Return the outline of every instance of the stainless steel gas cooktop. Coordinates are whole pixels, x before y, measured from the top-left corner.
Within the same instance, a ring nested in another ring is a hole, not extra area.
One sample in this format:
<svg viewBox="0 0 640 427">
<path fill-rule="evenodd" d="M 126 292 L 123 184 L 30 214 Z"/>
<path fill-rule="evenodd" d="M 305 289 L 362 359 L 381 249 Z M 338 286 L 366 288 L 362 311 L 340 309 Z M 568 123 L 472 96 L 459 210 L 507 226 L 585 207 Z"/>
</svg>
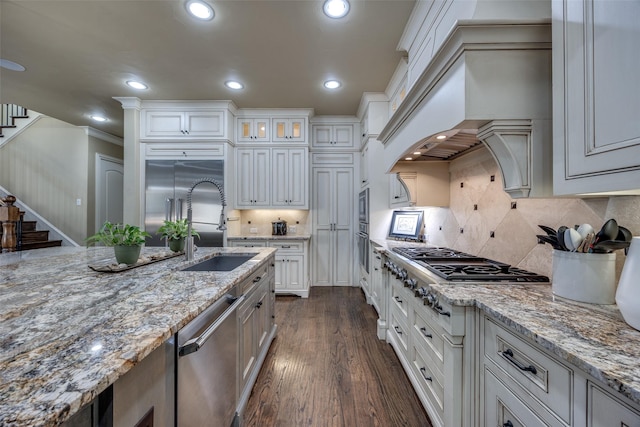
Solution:
<svg viewBox="0 0 640 427">
<path fill-rule="evenodd" d="M 436 247 L 397 247 L 392 250 L 404 257 L 409 259 L 424 267 L 436 275 L 448 281 L 460 282 L 550 282 L 548 277 L 531 272 L 500 262 L 468 254 L 448 248 Z"/>
</svg>

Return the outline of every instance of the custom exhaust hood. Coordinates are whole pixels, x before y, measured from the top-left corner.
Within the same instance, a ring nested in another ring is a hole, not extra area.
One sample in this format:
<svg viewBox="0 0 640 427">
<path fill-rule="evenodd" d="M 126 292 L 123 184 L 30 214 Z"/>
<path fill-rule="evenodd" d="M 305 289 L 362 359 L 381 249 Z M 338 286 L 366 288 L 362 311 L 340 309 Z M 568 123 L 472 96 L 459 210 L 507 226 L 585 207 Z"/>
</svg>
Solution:
<svg viewBox="0 0 640 427">
<path fill-rule="evenodd" d="M 498 22 L 459 21 L 433 56 L 423 72 L 411 82 L 411 67 L 409 73 L 407 95 L 378 137 L 385 147 L 386 171 L 392 171 L 396 162 L 410 157 L 414 161 L 452 160 L 485 145 L 500 167 L 505 191 L 514 198 L 551 196 L 552 191 L 551 66 L 551 24 L 538 22 L 517 24 Z"/>
</svg>

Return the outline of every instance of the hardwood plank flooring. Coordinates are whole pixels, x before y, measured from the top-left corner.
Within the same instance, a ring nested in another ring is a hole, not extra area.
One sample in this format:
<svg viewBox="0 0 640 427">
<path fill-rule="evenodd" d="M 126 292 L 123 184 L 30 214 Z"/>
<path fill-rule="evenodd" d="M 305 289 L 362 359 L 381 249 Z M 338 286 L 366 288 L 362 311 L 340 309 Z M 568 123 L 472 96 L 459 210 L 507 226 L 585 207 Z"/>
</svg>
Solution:
<svg viewBox="0 0 640 427">
<path fill-rule="evenodd" d="M 330 427 L 394 427 L 398 426 L 427 427 L 431 424 L 391 346 L 376 337 L 377 312 L 366 303 L 361 289 L 350 287 L 312 287 L 309 299 L 279 295 L 276 299 L 276 320 L 278 331 L 257 380 L 244 413 L 244 427 L 296 427 L 301 426 Z"/>
</svg>

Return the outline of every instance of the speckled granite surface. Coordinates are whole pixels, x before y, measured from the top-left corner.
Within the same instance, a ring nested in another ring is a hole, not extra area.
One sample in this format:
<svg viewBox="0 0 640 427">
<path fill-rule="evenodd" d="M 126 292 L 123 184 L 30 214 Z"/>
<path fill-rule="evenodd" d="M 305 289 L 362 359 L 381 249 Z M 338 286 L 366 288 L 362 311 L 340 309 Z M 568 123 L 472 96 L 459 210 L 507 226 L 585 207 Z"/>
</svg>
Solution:
<svg viewBox="0 0 640 427">
<path fill-rule="evenodd" d="M 227 240 L 310 240 L 311 236 L 308 234 L 298 234 L 276 235 L 265 235 L 249 234 L 251 235 L 231 236 L 227 236 Z"/>
<path fill-rule="evenodd" d="M 492 285 L 442 284 L 436 283 L 429 285 L 441 298 L 451 304 L 477 307 L 489 316 L 540 345 L 561 359 L 589 374 L 640 405 L 640 331 L 634 329 L 625 323 L 616 305 L 601 305 L 585 304 L 555 297 L 550 284 L 511 285 L 497 284 Z M 417 246 L 414 244 L 378 240 L 373 242 L 381 250 L 388 250 L 395 246 Z M 426 270 L 413 263 L 406 262 L 413 273 Z M 396 255 L 394 259 L 405 259 Z M 432 279 L 427 273 L 426 278 Z"/>
<path fill-rule="evenodd" d="M 56 426 L 95 397 L 232 287 L 252 273 L 276 251 L 271 248 L 199 248 L 193 261 L 188 263 L 181 256 L 118 273 L 98 273 L 87 267 L 91 264 L 107 264 L 113 260 L 111 248 L 72 248 L 65 247 L 0 255 L 0 426 Z M 183 272 L 177 270 L 220 252 L 257 253 L 256 257 L 231 272 Z M 143 255 L 155 254 L 164 250 L 160 248 L 144 248 Z"/>
</svg>

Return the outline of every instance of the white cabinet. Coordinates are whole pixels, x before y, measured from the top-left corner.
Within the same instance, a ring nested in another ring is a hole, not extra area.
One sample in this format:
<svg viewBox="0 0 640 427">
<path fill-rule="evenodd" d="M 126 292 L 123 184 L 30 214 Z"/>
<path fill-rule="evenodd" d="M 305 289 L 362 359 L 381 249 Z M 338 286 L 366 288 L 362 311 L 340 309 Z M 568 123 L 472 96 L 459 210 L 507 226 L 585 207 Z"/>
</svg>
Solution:
<svg viewBox="0 0 640 427">
<path fill-rule="evenodd" d="M 362 149 L 360 157 L 360 181 L 361 187 L 365 187 L 368 183 L 369 179 L 369 169 L 368 165 L 369 159 L 368 160 L 369 152 L 369 147 L 367 143 Z"/>
<path fill-rule="evenodd" d="M 637 72 L 640 67 L 640 55 L 635 54 L 640 43 L 640 34 L 637 23 L 640 16 L 640 2 L 634 1 L 587 0 L 553 0 L 553 97 L 554 193 L 559 195 L 619 191 L 638 194 L 640 183 L 640 88 Z"/>
<path fill-rule="evenodd" d="M 306 126 L 307 118 L 272 118 L 272 142 L 306 142 Z"/>
<path fill-rule="evenodd" d="M 344 149 L 355 149 L 354 124 L 337 124 L 333 125 L 329 124 L 312 124 L 312 148 L 317 149 L 335 148 Z"/>
<path fill-rule="evenodd" d="M 275 334 L 273 299 L 272 297 L 274 290 L 273 257 L 255 273 L 240 284 L 242 294 L 245 295 L 245 301 L 238 307 L 239 351 L 238 380 L 239 384 L 238 409 L 241 413 L 247 402 L 254 384 L 271 342 Z"/>
<path fill-rule="evenodd" d="M 277 248 L 275 267 L 275 284 L 276 294 L 292 294 L 307 298 L 309 292 L 307 266 L 307 242 L 303 240 L 287 240 L 274 240 L 270 241 L 269 246 Z"/>
<path fill-rule="evenodd" d="M 353 279 L 353 271 L 355 265 L 354 252 L 354 243 L 355 235 L 353 223 L 355 204 L 353 167 L 322 167 L 314 166 L 312 174 L 312 204 L 313 214 L 312 284 L 322 286 L 351 286 Z"/>
<path fill-rule="evenodd" d="M 288 208 L 307 209 L 309 188 L 308 148 L 237 148 L 236 153 L 236 208 L 240 209 L 255 208 Z"/>
<path fill-rule="evenodd" d="M 229 238 L 228 239 L 228 246 L 233 247 L 266 247 L 268 246 L 268 242 L 264 240 L 245 240 L 247 239 L 237 240 Z"/>
<path fill-rule="evenodd" d="M 236 208 L 241 209 L 246 208 L 269 207 L 270 203 L 271 176 L 270 159 L 270 149 L 249 149 L 239 148 L 236 152 Z"/>
<path fill-rule="evenodd" d="M 236 131 L 236 142 L 268 142 L 271 140 L 270 129 L 270 117 L 256 118 L 240 118 L 240 117 L 236 119 L 237 130 Z"/>
<path fill-rule="evenodd" d="M 220 109 L 189 111 L 152 110 L 144 110 L 141 116 L 141 134 L 140 138 L 143 140 L 148 139 L 154 140 L 163 139 L 223 139 L 227 139 L 226 120 L 227 111 Z"/>
<path fill-rule="evenodd" d="M 371 304 L 372 304 L 380 316 L 383 304 L 382 296 L 383 294 L 383 281 L 382 258 L 381 252 L 375 248 L 373 244 L 370 244 L 371 252 L 370 257 L 371 261 L 370 272 L 370 282 L 369 287 Z"/>
<path fill-rule="evenodd" d="M 403 207 L 407 207 L 411 205 L 410 193 L 408 188 L 400 173 L 390 175 L 390 191 L 389 193 L 390 197 L 389 204 L 391 208 Z M 404 173 L 404 178 L 409 178 L 411 173 Z M 413 182 L 415 182 L 415 172 L 413 175 Z"/>
<path fill-rule="evenodd" d="M 271 175 L 273 178 L 272 192 L 273 190 L 271 205 L 275 207 L 288 207 L 302 209 L 308 209 L 308 150 L 305 148 L 274 148 L 271 155 L 272 159 L 272 171 Z"/>
<path fill-rule="evenodd" d="M 588 426 L 595 427 L 622 426 L 640 426 L 640 412 L 621 401 L 600 387 L 589 381 L 588 385 L 587 406 L 588 410 L 587 419 Z"/>
</svg>

